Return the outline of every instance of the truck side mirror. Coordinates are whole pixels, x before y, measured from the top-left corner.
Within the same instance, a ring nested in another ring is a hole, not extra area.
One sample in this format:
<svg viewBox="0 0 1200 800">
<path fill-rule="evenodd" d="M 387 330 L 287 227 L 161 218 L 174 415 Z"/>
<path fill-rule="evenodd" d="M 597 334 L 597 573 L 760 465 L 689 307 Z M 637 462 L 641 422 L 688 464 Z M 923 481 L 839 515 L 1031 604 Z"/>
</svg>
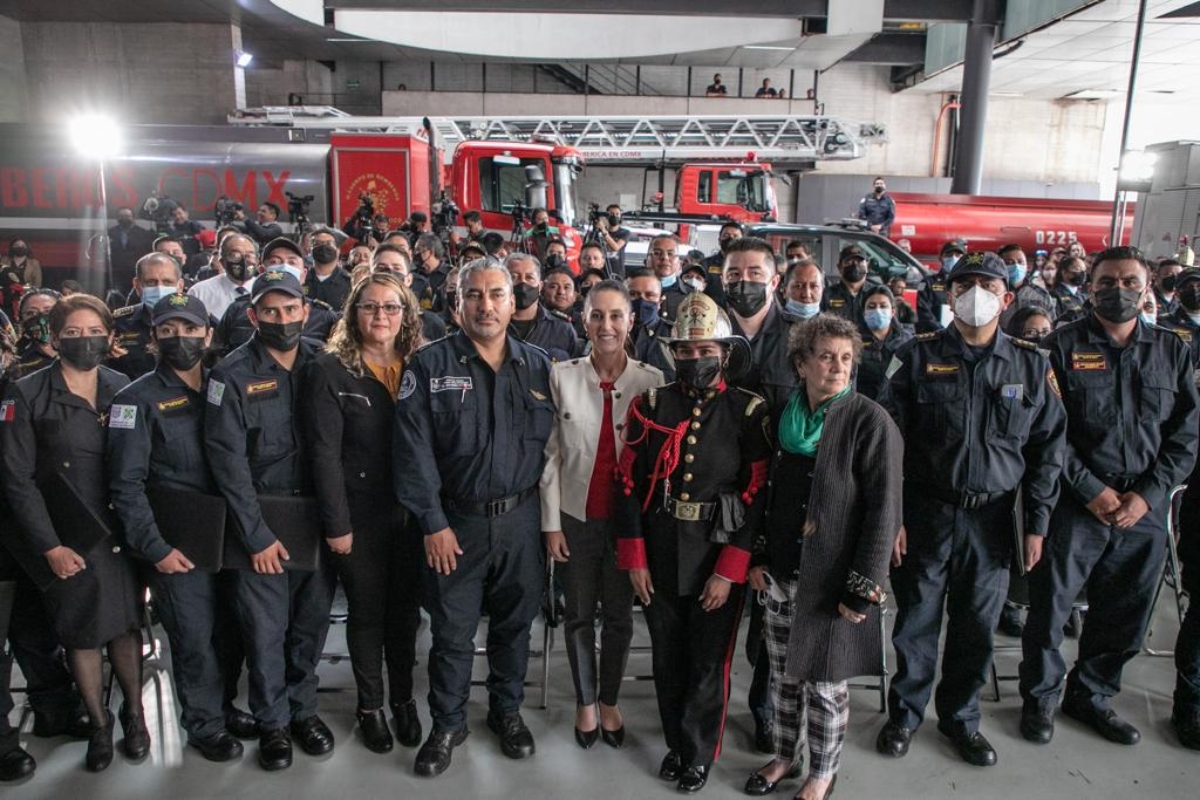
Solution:
<svg viewBox="0 0 1200 800">
<path fill-rule="evenodd" d="M 547 191 L 547 184 L 543 170 L 537 165 L 529 165 L 524 168 L 527 182 L 524 188 L 524 205 L 529 208 L 546 208 L 548 204 Z"/>
</svg>

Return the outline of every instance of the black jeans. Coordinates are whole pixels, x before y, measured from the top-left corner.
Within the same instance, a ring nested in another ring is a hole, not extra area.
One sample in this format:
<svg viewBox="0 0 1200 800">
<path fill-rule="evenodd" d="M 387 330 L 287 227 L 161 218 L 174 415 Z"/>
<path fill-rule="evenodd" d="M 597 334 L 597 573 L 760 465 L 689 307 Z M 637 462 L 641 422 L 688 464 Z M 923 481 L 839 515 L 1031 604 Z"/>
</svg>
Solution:
<svg viewBox="0 0 1200 800">
<path fill-rule="evenodd" d="M 609 520 L 581 522 L 563 513 L 561 520 L 570 555 L 567 562 L 555 565 L 564 587 L 565 603 L 564 635 L 578 702 L 580 706 L 596 704 L 597 698 L 607 706 L 617 705 L 633 633 L 632 614 L 633 589 L 627 574 L 617 569 L 613 531 Z M 601 647 L 598 672 L 595 646 L 595 620 L 598 603 L 602 612 Z"/>
</svg>

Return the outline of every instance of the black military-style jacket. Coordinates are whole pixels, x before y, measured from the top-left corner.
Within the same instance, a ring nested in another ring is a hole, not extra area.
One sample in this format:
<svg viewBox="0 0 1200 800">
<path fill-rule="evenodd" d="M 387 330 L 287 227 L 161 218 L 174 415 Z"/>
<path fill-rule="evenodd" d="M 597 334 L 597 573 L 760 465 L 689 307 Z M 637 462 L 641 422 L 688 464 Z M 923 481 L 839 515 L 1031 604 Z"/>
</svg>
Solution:
<svg viewBox="0 0 1200 800">
<path fill-rule="evenodd" d="M 40 350 L 38 342 L 26 339 L 18 342 L 15 367 L 19 377 L 27 376 L 55 362 L 56 356 L 48 356 Z"/>
<path fill-rule="evenodd" d="M 212 344 L 212 350 L 220 354 L 228 354 L 251 339 L 255 329 L 247 314 L 251 304 L 250 295 L 240 295 L 231 302 L 223 316 L 214 329 Z M 305 302 L 309 309 L 309 315 L 302 334 L 307 338 L 323 342 L 328 339 L 333 327 L 339 319 L 339 314 L 322 301 L 306 298 Z"/>
<path fill-rule="evenodd" d="M 699 595 L 709 577 L 715 573 L 735 583 L 745 582 L 754 535 L 762 525 L 765 497 L 765 483 L 771 450 L 767 405 L 759 395 L 722 383 L 718 388 L 698 393 L 672 383 L 642 395 L 631 403 L 623 434 L 626 445 L 618 465 L 623 486 L 616 509 L 618 564 L 622 569 L 649 568 L 656 591 L 678 596 Z M 668 497 L 682 503 L 719 503 L 723 495 L 736 494 L 745 508 L 744 522 L 725 543 L 712 540 L 720 512 L 708 519 L 685 521 L 664 509 Z M 660 453 L 676 464 L 666 479 L 653 479 Z M 664 446 L 671 437 L 663 428 L 680 432 L 664 452 Z"/>
<path fill-rule="evenodd" d="M 844 282 L 840 280 L 825 289 L 822 298 L 822 305 L 824 310 L 842 317 L 856 324 L 862 317 L 862 308 L 865 292 L 878 282 L 868 277 L 857 294 L 852 294 Z"/>
<path fill-rule="evenodd" d="M 1200 326 L 1189 317 L 1185 309 L 1179 307 L 1175 312 L 1164 317 L 1159 317 L 1159 326 L 1171 331 L 1180 337 L 1187 346 L 1192 362 L 1196 384 L 1200 388 Z"/>
<path fill-rule="evenodd" d="M 114 311 L 115 344 L 127 352 L 123 356 L 110 360 L 109 366 L 126 375 L 130 380 L 134 380 L 150 372 L 155 369 L 156 356 L 149 346 L 153 341 L 152 311 L 140 302 Z"/>
<path fill-rule="evenodd" d="M 943 329 L 942 317 L 943 309 L 947 304 L 949 286 L 945 276 L 946 268 L 940 272 L 934 273 L 927 278 L 917 294 L 917 316 L 916 329 L 918 333 L 924 333 L 935 332 Z"/>
<path fill-rule="evenodd" d="M 310 299 L 320 301 L 327 305 L 331 310 L 338 314 L 342 313 L 344 304 L 352 289 L 350 273 L 339 266 L 335 268 L 328 278 L 320 280 L 315 270 L 309 268 L 303 288 L 305 295 Z"/>
<path fill-rule="evenodd" d="M 291 371 L 282 367 L 255 336 L 220 362 L 211 373 L 207 387 L 204 431 L 206 452 L 215 479 L 249 553 L 258 553 L 273 544 L 277 538 L 264 521 L 256 494 L 297 495 L 311 494 L 310 470 L 295 408 L 300 389 L 300 375 L 307 361 L 316 355 L 313 343 L 302 339 Z"/>
<path fill-rule="evenodd" d="M 115 395 L 109 419 L 108 450 L 112 502 L 122 521 L 126 543 L 134 555 L 156 563 L 170 554 L 171 548 L 159 531 L 146 492 L 147 488 L 155 486 L 207 494 L 216 492 L 204 448 L 205 395 L 184 383 L 170 366 L 160 363 L 154 371 L 139 378 Z"/>
<path fill-rule="evenodd" d="M 787 344 L 793 318 L 788 315 L 773 302 L 763 324 L 754 338 L 750 342 L 752 363 L 747 373 L 731 381 L 736 385 L 762 396 L 767 402 L 769 413 L 773 416 L 779 414 L 787 403 L 797 384 L 797 374 L 787 356 Z M 730 321 L 734 334 L 743 335 L 736 315 L 730 314 Z"/>
<path fill-rule="evenodd" d="M 1152 509 L 1162 508 L 1173 486 L 1186 482 L 1195 464 L 1200 422 L 1193 364 L 1186 344 L 1173 332 L 1138 321 L 1131 343 L 1125 348 L 1114 347 L 1094 313 L 1057 329 L 1041 343 L 1049 352 L 1069 420 L 1063 481 L 1081 503 L 1092 501 L 1106 486 L 1133 481 L 1130 491 L 1138 492 Z"/>
<path fill-rule="evenodd" d="M 634 358 L 657 368 L 662 372 L 665 381 L 672 382 L 675 377 L 674 360 L 668 346 L 662 339 L 671 337 L 672 327 L 670 321 L 660 318 L 657 322 L 648 327 L 635 327 L 630 335 L 633 346 Z"/>
<path fill-rule="evenodd" d="M 856 391 L 873 400 L 878 398 L 886 380 L 885 373 L 894 355 L 899 349 L 913 338 L 913 334 L 905 328 L 894 318 L 886 337 L 880 340 L 860 321 L 859 330 L 862 338 L 863 348 L 860 362 L 857 368 L 855 385 Z"/>
<path fill-rule="evenodd" d="M 546 352 L 553 362 L 566 361 L 574 358 L 578 347 L 578 341 L 570 323 L 553 314 L 545 307 L 539 303 L 533 325 L 523 342 L 537 347 Z M 510 324 L 509 333 L 511 338 L 520 338 L 514 326 Z"/>
<path fill-rule="evenodd" d="M 899 350 L 886 371 L 887 381 L 878 401 L 894 418 L 905 440 L 906 492 L 924 492 L 930 495 L 1010 493 L 1022 487 L 1027 533 L 1046 535 L 1049 518 L 1058 496 L 1058 484 L 1065 453 L 1066 418 L 1047 356 L 1032 345 L 997 331 L 992 344 L 977 353 L 965 343 L 955 324 L 939 332 L 920 334 Z"/>
<path fill-rule="evenodd" d="M 1058 322 L 1065 322 L 1073 321 L 1084 313 L 1087 296 L 1083 288 L 1079 287 L 1073 294 L 1066 286 L 1057 285 L 1051 290 L 1051 294 L 1058 304 L 1059 313 Z"/>
<path fill-rule="evenodd" d="M 423 534 L 432 534 L 449 526 L 443 498 L 459 503 L 483 503 L 516 495 L 538 485 L 545 461 L 544 449 L 551 432 L 556 410 L 549 389 L 550 360 L 544 351 L 508 335 L 506 359 L 498 372 L 493 372 L 465 333 L 459 332 L 417 350 L 401 382 L 394 439 L 395 489 L 397 499 L 414 515 Z"/>
</svg>

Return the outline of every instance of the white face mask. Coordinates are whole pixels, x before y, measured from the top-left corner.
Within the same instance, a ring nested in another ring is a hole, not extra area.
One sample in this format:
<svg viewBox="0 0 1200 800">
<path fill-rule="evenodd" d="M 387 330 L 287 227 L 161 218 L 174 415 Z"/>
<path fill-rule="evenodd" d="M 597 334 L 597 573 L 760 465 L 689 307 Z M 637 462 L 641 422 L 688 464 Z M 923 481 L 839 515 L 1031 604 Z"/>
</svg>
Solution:
<svg viewBox="0 0 1200 800">
<path fill-rule="evenodd" d="M 997 295 L 976 285 L 954 300 L 954 310 L 955 316 L 966 324 L 973 327 L 982 327 L 993 321 L 999 314 L 1001 310 L 1001 299 Z"/>
</svg>

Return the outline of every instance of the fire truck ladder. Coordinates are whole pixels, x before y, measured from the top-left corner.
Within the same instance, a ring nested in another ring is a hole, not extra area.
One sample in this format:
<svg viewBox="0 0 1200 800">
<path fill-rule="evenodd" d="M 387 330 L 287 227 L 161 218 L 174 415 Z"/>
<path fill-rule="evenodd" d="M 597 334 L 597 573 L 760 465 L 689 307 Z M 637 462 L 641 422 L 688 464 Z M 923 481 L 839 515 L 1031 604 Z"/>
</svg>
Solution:
<svg viewBox="0 0 1200 800">
<path fill-rule="evenodd" d="M 886 132 L 881 126 L 846 121 L 836 117 L 811 115 L 738 115 L 730 116 L 562 116 L 525 116 L 435 117 L 428 120 L 447 150 L 465 140 L 539 141 L 575 147 L 589 164 L 620 164 L 745 159 L 750 151 L 760 160 L 775 162 L 855 159 L 865 155 L 865 143 L 886 141 Z M 301 128 L 367 132 L 371 131 L 415 135 L 424 129 L 423 117 L 359 117 L 347 115 L 333 107 L 298 107 L 249 108 L 229 117 L 231 125 L 279 125 Z"/>
</svg>

